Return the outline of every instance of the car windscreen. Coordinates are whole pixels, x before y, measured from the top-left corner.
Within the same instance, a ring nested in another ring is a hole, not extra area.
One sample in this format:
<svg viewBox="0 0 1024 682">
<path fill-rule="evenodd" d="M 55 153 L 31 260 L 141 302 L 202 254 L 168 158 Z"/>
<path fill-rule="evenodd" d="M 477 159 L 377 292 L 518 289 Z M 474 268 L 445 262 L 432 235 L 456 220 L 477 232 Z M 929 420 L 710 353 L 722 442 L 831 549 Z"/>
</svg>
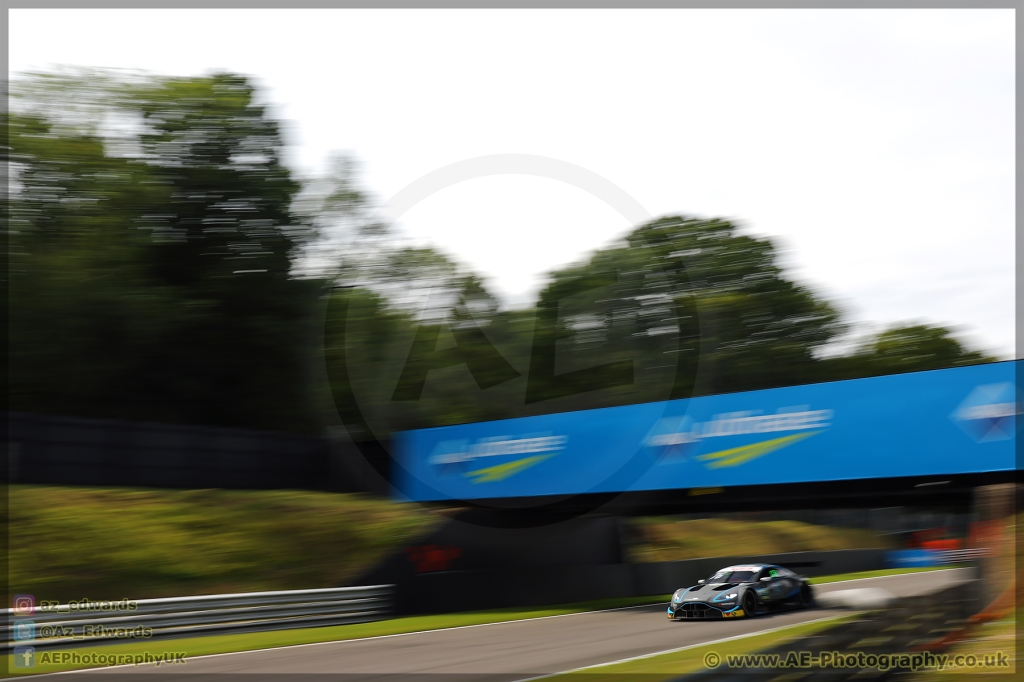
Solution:
<svg viewBox="0 0 1024 682">
<path fill-rule="evenodd" d="M 739 583 L 752 581 L 755 574 L 753 571 L 722 571 L 713 576 L 706 582 L 711 583 Z"/>
</svg>

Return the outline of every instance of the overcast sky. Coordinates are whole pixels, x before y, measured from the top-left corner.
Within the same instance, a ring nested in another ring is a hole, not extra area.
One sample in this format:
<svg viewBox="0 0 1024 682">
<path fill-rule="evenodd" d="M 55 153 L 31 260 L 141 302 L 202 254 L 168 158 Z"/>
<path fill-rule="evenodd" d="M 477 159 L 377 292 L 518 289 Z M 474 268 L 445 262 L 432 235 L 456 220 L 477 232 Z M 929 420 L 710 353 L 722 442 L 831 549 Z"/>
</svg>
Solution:
<svg viewBox="0 0 1024 682">
<path fill-rule="evenodd" d="M 733 218 L 754 234 L 776 237 L 791 274 L 838 303 L 853 323 L 883 325 L 911 319 L 960 326 L 972 343 L 1007 359 L 1014 356 L 1014 10 L 15 10 L 10 10 L 9 67 L 12 73 L 64 64 L 136 69 L 187 76 L 225 69 L 254 76 L 289 127 L 293 168 L 305 176 L 321 172 L 331 151 L 349 151 L 362 161 L 366 186 L 383 202 L 417 179 L 449 164 L 488 154 L 534 154 L 574 164 L 611 182 L 655 216 L 672 213 Z M 411 238 L 434 244 L 490 279 L 491 288 L 511 305 L 531 301 L 549 271 L 607 244 L 628 231 L 629 221 L 600 196 L 546 177 L 504 174 L 467 180 L 429 196 L 403 214 L 398 226 Z"/>
</svg>

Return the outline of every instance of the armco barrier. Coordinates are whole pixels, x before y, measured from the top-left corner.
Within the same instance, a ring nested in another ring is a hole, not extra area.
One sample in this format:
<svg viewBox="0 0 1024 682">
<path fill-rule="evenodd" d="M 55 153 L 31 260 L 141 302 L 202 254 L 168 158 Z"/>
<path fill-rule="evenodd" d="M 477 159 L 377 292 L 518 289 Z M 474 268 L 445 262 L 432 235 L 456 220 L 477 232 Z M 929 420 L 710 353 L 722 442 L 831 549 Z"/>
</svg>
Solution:
<svg viewBox="0 0 1024 682">
<path fill-rule="evenodd" d="M 947 550 L 915 549 L 899 550 L 887 552 L 885 558 L 887 567 L 896 568 L 927 567 L 938 566 L 972 561 L 983 558 L 987 555 L 987 550 L 983 548 L 967 548 L 969 549 Z"/>
<path fill-rule="evenodd" d="M 114 602 L 94 602 L 37 609 L 33 614 L 20 614 L 8 608 L 4 628 L 5 647 L 30 646 L 35 648 L 64 647 L 78 644 L 150 639 L 315 627 L 366 622 L 382 619 L 390 615 L 393 592 L 391 585 L 197 596 Z"/>
</svg>

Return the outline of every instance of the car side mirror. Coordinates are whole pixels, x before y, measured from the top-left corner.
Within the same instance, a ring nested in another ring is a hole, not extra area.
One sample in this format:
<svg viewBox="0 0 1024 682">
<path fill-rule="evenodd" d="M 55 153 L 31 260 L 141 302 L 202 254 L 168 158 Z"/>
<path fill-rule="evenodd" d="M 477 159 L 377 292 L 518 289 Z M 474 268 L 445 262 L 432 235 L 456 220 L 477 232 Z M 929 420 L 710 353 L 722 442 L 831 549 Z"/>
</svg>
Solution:
<svg viewBox="0 0 1024 682">
<path fill-rule="evenodd" d="M 771 577 L 767 576 L 760 578 L 760 582 L 769 582 L 773 579 Z"/>
<path fill-rule="evenodd" d="M 699 579 L 697 582 L 697 584 L 705 584 L 705 580 L 703 579 Z"/>
</svg>

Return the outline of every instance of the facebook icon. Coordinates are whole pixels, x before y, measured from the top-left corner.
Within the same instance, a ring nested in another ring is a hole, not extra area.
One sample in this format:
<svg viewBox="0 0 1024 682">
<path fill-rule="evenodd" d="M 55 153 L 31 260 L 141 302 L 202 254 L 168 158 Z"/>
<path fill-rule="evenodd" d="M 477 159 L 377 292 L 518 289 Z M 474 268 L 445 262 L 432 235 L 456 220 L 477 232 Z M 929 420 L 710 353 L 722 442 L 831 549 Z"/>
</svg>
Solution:
<svg viewBox="0 0 1024 682">
<path fill-rule="evenodd" d="M 34 666 L 34 655 L 35 651 L 33 647 L 16 647 L 14 650 L 14 666 L 17 668 L 30 668 Z"/>
</svg>

